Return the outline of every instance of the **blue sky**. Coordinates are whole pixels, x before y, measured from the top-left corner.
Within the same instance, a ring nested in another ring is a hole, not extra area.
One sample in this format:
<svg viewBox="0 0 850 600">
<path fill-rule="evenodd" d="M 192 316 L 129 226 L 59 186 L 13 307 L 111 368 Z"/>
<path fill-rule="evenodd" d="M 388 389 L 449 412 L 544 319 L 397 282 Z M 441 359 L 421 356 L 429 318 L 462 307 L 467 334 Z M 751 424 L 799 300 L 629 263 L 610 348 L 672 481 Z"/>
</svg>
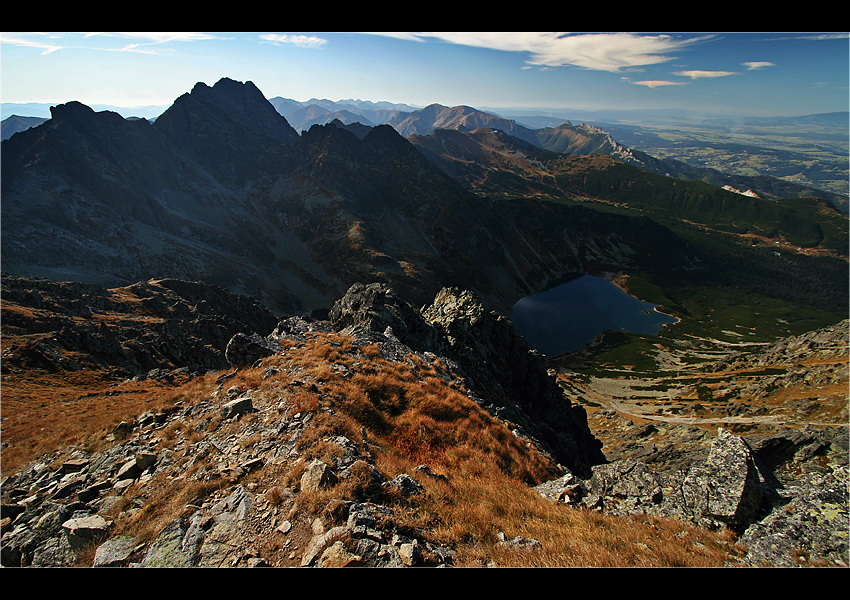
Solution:
<svg viewBox="0 0 850 600">
<path fill-rule="evenodd" d="M 107 104 L 119 106 L 168 105 L 200 80 L 212 86 L 221 77 L 253 82 L 268 97 L 382 100 L 421 106 L 433 103 L 490 107 L 536 108 L 591 109 L 678 108 L 710 112 L 756 115 L 797 115 L 848 110 L 849 49 L 847 33 L 739 32 L 652 33 L 366 32 L 53 33 L 5 32 L 0 35 L 0 101 L 7 103 L 80 101 L 90 105 Z"/>
</svg>

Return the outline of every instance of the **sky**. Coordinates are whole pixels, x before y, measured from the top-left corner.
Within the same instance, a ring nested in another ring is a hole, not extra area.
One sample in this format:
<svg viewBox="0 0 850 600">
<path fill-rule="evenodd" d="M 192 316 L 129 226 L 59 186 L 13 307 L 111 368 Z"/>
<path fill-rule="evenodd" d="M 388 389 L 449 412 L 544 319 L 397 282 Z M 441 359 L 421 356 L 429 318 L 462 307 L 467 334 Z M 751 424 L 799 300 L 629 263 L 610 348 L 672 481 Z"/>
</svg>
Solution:
<svg viewBox="0 0 850 600">
<path fill-rule="evenodd" d="M 0 33 L 0 100 L 4 103 L 60 103 L 76 100 L 86 104 L 123 106 L 168 105 L 200 81 L 213 86 L 221 77 L 253 82 L 269 99 L 278 96 L 303 101 L 314 98 L 386 101 L 421 107 L 432 104 L 511 108 L 515 114 L 531 114 L 534 108 L 590 110 L 663 108 L 758 116 L 792 116 L 849 110 L 850 45 L 847 32 L 650 32 L 230 32 L 79 32 L 75 33 L 5 32 Z"/>
</svg>

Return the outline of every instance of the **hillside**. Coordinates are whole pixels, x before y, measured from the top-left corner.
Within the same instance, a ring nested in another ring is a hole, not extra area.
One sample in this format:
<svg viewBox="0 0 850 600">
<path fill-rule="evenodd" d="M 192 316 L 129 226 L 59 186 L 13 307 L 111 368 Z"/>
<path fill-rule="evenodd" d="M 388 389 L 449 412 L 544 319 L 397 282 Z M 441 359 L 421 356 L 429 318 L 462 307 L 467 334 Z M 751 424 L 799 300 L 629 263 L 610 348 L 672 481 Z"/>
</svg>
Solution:
<svg viewBox="0 0 850 600">
<path fill-rule="evenodd" d="M 486 129 L 470 132 L 436 132 L 428 136 L 413 136 L 410 141 L 431 159 L 469 188 L 480 193 L 503 196 L 526 195 L 556 199 L 590 199 L 649 214 L 667 224 L 671 216 L 680 221 L 700 224 L 718 230 L 742 234 L 750 233 L 770 238 L 784 238 L 796 246 L 809 247 L 821 246 L 847 256 L 847 219 L 828 202 L 815 198 L 785 199 L 775 200 L 742 195 L 698 180 L 690 181 L 657 175 L 602 155 L 586 156 L 546 152 L 532 147 L 522 141 Z"/>
<path fill-rule="evenodd" d="M 634 439 L 639 421 L 615 441 L 608 426 L 604 447 L 611 460 L 572 437 L 569 469 L 557 464 L 535 433 L 534 402 L 511 400 L 510 385 L 494 386 L 491 378 L 508 375 L 504 370 L 487 373 L 486 365 L 500 356 L 514 364 L 528 349 L 515 351 L 498 318 L 480 316 L 481 305 L 466 294 L 445 290 L 421 313 L 403 304 L 385 286 L 354 286 L 334 308 L 330 321 L 308 321 L 296 316 L 281 319 L 270 336 L 235 334 L 221 353 L 231 365 L 221 371 L 178 367 L 168 358 L 151 371 L 126 378 L 134 349 L 108 357 L 67 336 L 48 353 L 23 352 L 24 345 L 52 336 L 61 319 L 72 322 L 92 291 L 73 285 L 4 277 L 3 336 L 4 408 L 12 397 L 14 418 L 3 423 L 3 566 L 358 566 L 381 567 L 432 566 L 719 566 L 769 564 L 847 564 L 846 548 L 825 530 L 794 524 L 792 545 L 768 550 L 777 522 L 770 503 L 807 500 L 807 511 L 846 519 L 847 498 L 828 486 L 825 465 L 843 461 L 846 493 L 846 446 L 837 439 L 766 432 L 754 447 L 784 479 L 784 488 L 768 476 L 761 491 L 764 512 L 752 512 L 753 491 L 735 497 L 731 514 L 676 500 L 674 476 L 658 467 L 672 462 L 697 476 L 708 453 L 731 452 L 741 438 L 705 429 L 687 446 L 659 424 L 653 439 L 665 461 L 647 461 L 641 471 L 622 440 Z M 92 315 L 102 319 L 99 339 L 122 338 L 151 318 L 147 311 L 167 296 L 176 307 L 199 296 L 218 297 L 223 291 L 179 282 L 152 282 L 99 294 L 106 301 Z M 614 418 L 615 412 L 597 412 L 585 395 L 561 405 L 571 416 L 573 436 L 589 424 L 579 402 L 586 403 L 594 421 Z M 799 361 L 807 347 L 797 340 L 762 352 L 762 369 L 783 360 Z M 196 314 L 178 311 L 166 319 L 180 329 L 198 331 Z M 557 385 L 530 353 L 527 372 Z M 609 472 L 624 472 L 621 490 L 605 488 Z M 725 477 L 749 477 L 729 455 Z M 44 430 L 44 411 L 59 403 L 65 407 Z M 834 356 L 821 353 L 817 362 L 843 360 L 846 380 L 846 347 Z M 807 457 L 816 443 L 827 449 L 816 462 Z M 662 440 L 675 441 L 677 453 L 662 449 Z M 805 482 L 782 466 L 805 470 Z M 677 484 L 695 492 L 696 478 Z"/>
<path fill-rule="evenodd" d="M 30 117 L 24 116 L 12 115 L 2 121 L 2 140 L 6 140 L 16 133 L 38 125 L 47 120 L 48 119 L 37 117 Z"/>
</svg>

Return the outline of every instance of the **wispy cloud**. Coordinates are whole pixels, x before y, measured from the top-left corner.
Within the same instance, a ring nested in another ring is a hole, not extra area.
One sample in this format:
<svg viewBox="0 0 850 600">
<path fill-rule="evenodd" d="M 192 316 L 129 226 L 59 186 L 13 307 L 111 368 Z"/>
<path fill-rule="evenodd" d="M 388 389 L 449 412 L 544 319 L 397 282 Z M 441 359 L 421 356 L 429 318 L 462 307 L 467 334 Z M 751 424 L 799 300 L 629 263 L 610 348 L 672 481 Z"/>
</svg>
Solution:
<svg viewBox="0 0 850 600">
<path fill-rule="evenodd" d="M 42 55 L 49 54 L 58 50 L 83 47 L 82 43 L 95 38 L 113 38 L 121 40 L 133 40 L 120 47 L 101 46 L 97 47 L 85 46 L 93 50 L 135 52 L 154 54 L 162 54 L 173 53 L 173 48 L 161 48 L 162 45 L 177 42 L 192 42 L 202 40 L 217 39 L 215 35 L 196 32 L 102 32 L 43 34 L 30 32 L 9 34 L 4 33 L 0 39 L 4 43 L 34 47 L 43 49 Z"/>
<path fill-rule="evenodd" d="M 771 62 L 763 61 L 753 61 L 749 62 L 740 63 L 744 66 L 749 70 L 756 70 L 761 69 L 767 67 L 775 66 L 775 64 Z"/>
<path fill-rule="evenodd" d="M 680 85 L 687 85 L 689 82 L 679 82 L 663 80 L 654 80 L 632 81 L 627 78 L 622 78 L 626 81 L 635 85 L 642 85 L 654 89 L 660 87 Z"/>
<path fill-rule="evenodd" d="M 771 40 L 781 40 L 798 39 L 814 41 L 825 41 L 839 39 L 846 39 L 850 38 L 850 33 L 846 32 L 830 32 L 828 33 L 820 33 L 786 36 L 771 38 L 765 38 Z"/>
<path fill-rule="evenodd" d="M 683 50 L 692 45 L 715 37 L 710 35 L 687 39 L 666 35 L 643 35 L 628 33 L 571 34 L 566 32 L 382 32 L 379 34 L 404 39 L 423 41 L 434 39 L 456 44 L 513 52 L 524 52 L 530 55 L 526 63 L 533 65 L 553 67 L 572 66 L 585 69 L 618 72 L 661 63 L 676 59 L 670 54 Z"/>
<path fill-rule="evenodd" d="M 174 53 L 174 48 L 162 48 L 161 45 L 177 42 L 190 42 L 217 39 L 217 36 L 211 34 L 198 32 L 99 32 L 95 33 L 87 33 L 84 37 L 89 38 L 98 36 L 124 38 L 138 41 L 131 42 L 120 48 L 100 48 L 102 49 L 126 52 L 132 52 L 161 55 Z"/>
<path fill-rule="evenodd" d="M 40 54 L 45 55 L 62 49 L 64 47 L 56 43 L 52 43 L 48 41 L 43 41 L 40 39 L 28 39 L 20 36 L 23 34 L 16 34 L 0 33 L 0 43 L 29 47 L 40 48 L 44 51 Z M 40 38 L 47 34 L 33 34 L 29 33 L 23 35 L 34 35 Z"/>
<path fill-rule="evenodd" d="M 261 34 L 259 37 L 266 42 L 276 44 L 287 44 L 310 48 L 318 48 L 323 46 L 327 43 L 326 39 L 315 36 L 296 35 L 274 34 Z"/>
<path fill-rule="evenodd" d="M 735 72 L 727 71 L 716 71 L 694 70 L 685 70 L 672 73 L 675 75 L 686 77 L 693 79 L 715 78 L 728 76 L 737 74 Z"/>
</svg>

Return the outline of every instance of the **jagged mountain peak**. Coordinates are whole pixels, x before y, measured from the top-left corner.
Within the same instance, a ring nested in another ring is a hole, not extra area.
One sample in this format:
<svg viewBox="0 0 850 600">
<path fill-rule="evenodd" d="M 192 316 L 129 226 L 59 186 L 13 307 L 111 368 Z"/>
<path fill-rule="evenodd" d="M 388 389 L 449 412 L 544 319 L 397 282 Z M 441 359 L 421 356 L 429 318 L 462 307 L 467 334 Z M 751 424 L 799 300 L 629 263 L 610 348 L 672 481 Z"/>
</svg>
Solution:
<svg viewBox="0 0 850 600">
<path fill-rule="evenodd" d="M 186 128 L 203 126 L 199 121 L 205 120 L 228 129 L 235 124 L 248 130 L 254 135 L 290 145 L 298 139 L 298 134 L 252 82 L 241 83 L 227 78 L 222 78 L 212 87 L 202 82 L 197 83 L 190 92 L 179 97 L 156 121 L 157 128 L 178 137 L 184 134 Z"/>
<path fill-rule="evenodd" d="M 111 111 L 96 111 L 87 105 L 77 101 L 71 101 L 66 103 L 50 107 L 51 117 L 55 124 L 72 123 L 78 124 L 86 130 L 90 131 L 98 127 L 102 127 L 108 123 L 115 125 L 128 121 L 119 114 Z M 144 120 L 138 120 L 146 123 L 148 122 Z"/>
</svg>

